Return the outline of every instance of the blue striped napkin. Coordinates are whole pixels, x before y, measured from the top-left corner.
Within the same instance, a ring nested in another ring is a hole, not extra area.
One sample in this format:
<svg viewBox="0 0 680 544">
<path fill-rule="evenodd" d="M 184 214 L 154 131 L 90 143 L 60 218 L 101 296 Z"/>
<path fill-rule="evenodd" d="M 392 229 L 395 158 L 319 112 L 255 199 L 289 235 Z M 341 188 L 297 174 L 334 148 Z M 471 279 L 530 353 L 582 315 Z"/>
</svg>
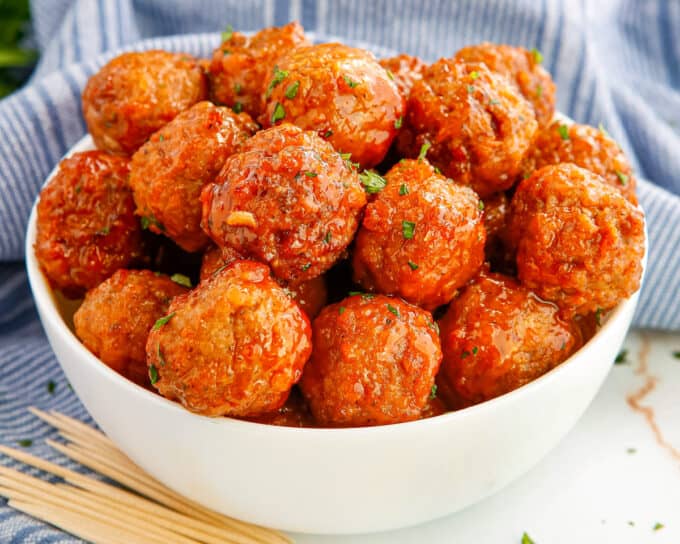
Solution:
<svg viewBox="0 0 680 544">
<path fill-rule="evenodd" d="M 217 32 L 229 23 L 239 30 L 253 30 L 297 19 L 321 41 L 337 37 L 352 44 L 371 47 L 379 55 L 401 50 L 431 60 L 450 55 L 464 45 L 486 40 L 539 48 L 558 85 L 558 108 L 579 122 L 605 126 L 627 152 L 640 178 L 639 197 L 647 215 L 650 240 L 649 268 L 635 322 L 637 326 L 680 331 L 680 35 L 680 2 L 663 0 L 604 0 L 578 3 L 547 0 L 472 0 L 453 2 L 424 2 L 420 0 L 278 0 L 191 0 L 33 0 L 32 7 L 35 35 L 43 56 L 28 87 L 0 102 L 0 357 L 0 442 L 14 446 L 18 440 L 32 439 L 31 452 L 63 463 L 63 457 L 52 454 L 41 442 L 55 433 L 24 410 L 29 405 L 58 410 L 91 422 L 62 375 L 37 320 L 23 268 L 24 231 L 30 208 L 44 179 L 63 153 L 86 132 L 80 111 L 80 93 L 89 75 L 121 49 L 165 48 L 207 57 L 219 40 Z M 0 501 L 0 543 L 76 542 L 61 532 L 15 512 Z"/>
</svg>

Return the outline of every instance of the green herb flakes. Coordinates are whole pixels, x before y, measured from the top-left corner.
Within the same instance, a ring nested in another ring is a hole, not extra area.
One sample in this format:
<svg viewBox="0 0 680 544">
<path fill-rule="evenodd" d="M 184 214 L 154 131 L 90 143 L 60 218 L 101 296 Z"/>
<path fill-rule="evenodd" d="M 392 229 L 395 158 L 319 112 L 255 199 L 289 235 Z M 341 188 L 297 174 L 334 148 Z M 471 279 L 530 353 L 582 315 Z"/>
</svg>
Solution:
<svg viewBox="0 0 680 544">
<path fill-rule="evenodd" d="M 188 288 L 192 288 L 192 284 L 190 279 L 185 275 L 177 273 L 171 276 L 171 280 L 176 283 L 180 285 Z"/>
<path fill-rule="evenodd" d="M 159 378 L 158 372 L 156 367 L 152 364 L 149 367 L 149 374 L 150 382 L 152 385 L 156 384 Z"/>
<path fill-rule="evenodd" d="M 388 311 L 389 311 L 393 314 L 398 317 L 400 316 L 399 312 L 397 308 L 388 303 L 387 306 Z"/>
<path fill-rule="evenodd" d="M 375 194 L 381 191 L 386 185 L 386 181 L 383 177 L 376 173 L 372 171 L 367 170 L 359 175 L 360 180 L 366 192 L 370 194 Z"/>
<path fill-rule="evenodd" d="M 539 50 L 535 48 L 534 47 L 531 51 L 531 52 L 533 59 L 536 64 L 541 64 L 543 60 L 543 56 Z"/>
<path fill-rule="evenodd" d="M 152 328 L 152 331 L 156 331 L 159 330 L 170 321 L 175 314 L 175 312 L 174 312 L 162 317 L 157 320 Z"/>
<path fill-rule="evenodd" d="M 311 267 L 311 263 L 305 263 L 301 268 L 302 271 L 306 271 Z"/>
<path fill-rule="evenodd" d="M 401 116 L 395 120 L 394 124 L 394 128 L 398 130 L 399 129 L 402 127 L 403 120 L 403 116 Z"/>
<path fill-rule="evenodd" d="M 500 101 L 496 99 L 493 99 L 489 101 L 489 105 L 499 105 L 500 103 Z"/>
<path fill-rule="evenodd" d="M 664 524 L 660 523 L 661 522 L 656 522 L 654 526 L 653 527 L 653 531 L 657 531 L 662 529 L 665 527 Z"/>
<path fill-rule="evenodd" d="M 469 95 L 470 94 L 474 93 L 475 89 L 476 88 L 472 85 L 468 85 L 467 87 L 467 91 Z"/>
<path fill-rule="evenodd" d="M 595 313 L 595 315 L 594 315 L 597 326 L 600 327 L 602 324 L 601 319 L 603 311 L 601 308 L 598 308 Z"/>
<path fill-rule="evenodd" d="M 142 229 L 147 230 L 153 225 L 161 231 L 165 231 L 165 227 L 153 216 L 142 216 L 140 220 Z"/>
<path fill-rule="evenodd" d="M 333 131 L 329 129 L 323 135 L 324 138 L 329 138 L 333 135 Z"/>
<path fill-rule="evenodd" d="M 409 192 L 408 186 L 405 184 L 401 184 L 399 190 L 399 194 L 400 196 L 404 196 L 408 194 Z"/>
<path fill-rule="evenodd" d="M 609 133 L 607 131 L 602 123 L 599 123 L 598 126 L 599 131 L 604 135 L 607 137 L 610 137 Z"/>
<path fill-rule="evenodd" d="M 427 153 L 431 146 L 431 144 L 429 141 L 425 141 L 422 145 L 420 149 L 418 157 L 418 161 L 421 161 L 426 157 Z"/>
<path fill-rule="evenodd" d="M 160 134 L 162 135 L 159 135 L 159 139 L 158 137 L 159 142 L 163 142 L 164 140 L 164 135 Z"/>
<path fill-rule="evenodd" d="M 394 80 L 394 75 L 391 70 L 387 69 L 386 70 L 387 74 L 390 80 Z"/>
<path fill-rule="evenodd" d="M 343 79 L 346 84 L 352 89 L 356 87 L 361 83 L 354 81 L 346 75 L 343 75 Z"/>
<path fill-rule="evenodd" d="M 433 400 L 436 398 L 437 394 L 437 389 L 438 389 L 436 384 L 433 384 L 429 396 L 429 400 Z"/>
<path fill-rule="evenodd" d="M 535 94 L 537 98 L 541 98 L 543 93 L 543 89 L 542 85 L 538 84 L 536 88 Z"/>
<path fill-rule="evenodd" d="M 291 99 L 295 98 L 298 92 L 298 90 L 300 85 L 300 81 L 295 81 L 287 87 L 284 94 L 285 94 L 286 98 Z"/>
<path fill-rule="evenodd" d="M 236 113 L 238 114 L 242 112 L 243 110 L 243 104 L 240 102 L 234 102 L 236 103 L 232 106 L 232 110 Z"/>
<path fill-rule="evenodd" d="M 277 102 L 271 117 L 271 123 L 272 125 L 276 123 L 276 122 L 285 118 L 285 110 L 283 106 L 278 102 Z"/>
<path fill-rule="evenodd" d="M 470 73 L 470 77 L 472 80 L 476 80 L 479 76 L 480 75 L 478 71 L 473 71 Z"/>
<path fill-rule="evenodd" d="M 569 127 L 565 124 L 560 124 L 557 129 L 560 136 L 562 140 L 567 141 L 570 139 L 569 134 Z"/>
<path fill-rule="evenodd" d="M 341 315 L 345 312 L 346 308 L 344 306 L 340 306 L 338 309 L 338 313 Z"/>
<path fill-rule="evenodd" d="M 234 92 L 236 95 L 240 95 L 242 90 L 242 86 L 241 84 L 237 82 L 234 86 Z"/>
<path fill-rule="evenodd" d="M 18 440 L 17 443 L 18 445 L 25 448 L 29 447 L 33 445 L 33 440 L 29 439 L 20 439 L 22 440 Z"/>
<path fill-rule="evenodd" d="M 267 88 L 265 95 L 266 99 L 270 97 L 275 87 L 279 85 L 289 74 L 288 71 L 278 69 L 278 66 L 275 66 L 273 72 L 273 77 Z"/>
<path fill-rule="evenodd" d="M 329 244 L 331 240 L 332 236 L 332 234 L 329 230 L 329 232 L 327 232 L 323 240 L 323 241 L 325 244 Z"/>
<path fill-rule="evenodd" d="M 412 239 L 414 236 L 416 225 L 416 223 L 408 221 L 402 221 L 402 232 L 404 239 Z"/>
<path fill-rule="evenodd" d="M 479 200 L 478 205 L 478 209 L 481 211 L 483 211 L 485 207 L 484 202 L 481 200 Z"/>
<path fill-rule="evenodd" d="M 470 352 L 466 350 L 464 350 L 461 354 L 460 358 L 463 359 L 464 359 L 470 356 Z"/>
<path fill-rule="evenodd" d="M 525 532 L 522 534 L 521 544 L 535 544 L 535 543 L 531 537 Z"/>
<path fill-rule="evenodd" d="M 314 178 L 318 176 L 318 173 L 311 171 L 307 171 L 306 173 L 305 171 L 305 176 L 310 178 Z"/>
<path fill-rule="evenodd" d="M 53 380 L 49 380 L 46 387 L 49 394 L 54 394 L 56 388 L 56 384 Z"/>
<path fill-rule="evenodd" d="M 627 359 L 628 350 L 624 349 L 616 356 L 616 357 L 614 361 L 615 364 L 624 364 L 628 362 Z"/>
<path fill-rule="evenodd" d="M 439 324 L 434 321 L 428 323 L 428 326 L 438 334 L 440 333 Z"/>
<path fill-rule="evenodd" d="M 221 36 L 222 42 L 228 41 L 232 39 L 233 33 L 233 28 L 231 24 L 230 24 L 226 27 L 225 31 L 222 32 Z"/>
<path fill-rule="evenodd" d="M 408 262 L 408 266 L 414 271 L 418 269 L 419 268 L 418 264 L 415 263 L 409 260 Z"/>
<path fill-rule="evenodd" d="M 619 181 L 619 182 L 622 186 L 626 186 L 628 182 L 629 178 L 629 176 L 618 170 L 615 171 L 615 172 Z"/>
</svg>

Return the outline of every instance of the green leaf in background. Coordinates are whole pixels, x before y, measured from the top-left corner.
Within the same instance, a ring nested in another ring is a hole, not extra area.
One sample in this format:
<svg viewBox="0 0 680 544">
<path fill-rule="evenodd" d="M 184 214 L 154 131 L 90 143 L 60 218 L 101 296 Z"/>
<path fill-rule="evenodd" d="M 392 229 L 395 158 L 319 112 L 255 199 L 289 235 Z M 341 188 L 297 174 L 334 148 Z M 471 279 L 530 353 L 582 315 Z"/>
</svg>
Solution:
<svg viewBox="0 0 680 544">
<path fill-rule="evenodd" d="M 0 0 L 0 98 L 9 94 L 18 88 L 28 76 L 37 58 L 36 52 L 28 49 L 24 46 L 24 40 L 30 27 L 30 13 L 28 0 Z"/>
</svg>

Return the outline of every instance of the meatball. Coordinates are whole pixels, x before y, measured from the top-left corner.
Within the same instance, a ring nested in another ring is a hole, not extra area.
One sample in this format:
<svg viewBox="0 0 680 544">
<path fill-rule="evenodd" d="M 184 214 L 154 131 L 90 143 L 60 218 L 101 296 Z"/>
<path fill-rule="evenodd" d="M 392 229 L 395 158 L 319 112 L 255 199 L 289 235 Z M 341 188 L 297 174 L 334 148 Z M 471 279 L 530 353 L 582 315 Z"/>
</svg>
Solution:
<svg viewBox="0 0 680 544">
<path fill-rule="evenodd" d="M 167 277 L 147 270 L 129 270 L 121 269 L 95 288 L 88 291 L 82 304 L 74 315 L 75 332 L 78 337 L 91 352 L 112 369 L 140 385 L 149 385 L 145 348 L 149 332 L 158 320 L 167 314 L 170 301 L 188 290 Z"/>
<path fill-rule="evenodd" d="M 508 236 L 517 248 L 517 268 L 520 281 L 543 298 L 557 303 L 566 315 L 580 314 L 609 309 L 639 289 L 645 243 L 643 212 L 624 198 L 619 191 L 603 182 L 600 176 L 573 164 L 565 163 L 540 169 L 520 183 L 513 197 Z"/>
<path fill-rule="evenodd" d="M 503 75 L 516 84 L 521 93 L 532 106 L 539 126 L 545 126 L 551 122 L 555 111 L 555 99 L 556 87 L 549 73 L 541 66 L 542 56 L 536 49 L 529 51 L 523 48 L 485 42 L 477 45 L 468 46 L 458 51 L 454 57 L 456 61 L 483 63 L 491 70 Z"/>
<path fill-rule="evenodd" d="M 128 266 L 143 255 L 141 231 L 138 219 L 134 216 L 134 202 L 127 184 L 129 173 L 129 161 L 124 158 L 113 156 L 101 151 L 88 151 L 75 154 L 61 161 L 58 171 L 41 193 L 37 209 L 37 233 L 34 247 L 37 260 L 52 286 L 70 298 L 77 298 L 106 279 L 118 269 Z"/>
<path fill-rule="evenodd" d="M 535 379 L 565 360 L 580 344 L 580 337 L 575 327 L 560 318 L 558 308 L 553 304 L 543 301 L 515 280 L 503 275 L 483 272 L 463 289 L 459 297 L 454 300 L 439 323 L 444 358 L 437 378 L 438 390 L 453 408 L 463 408 L 505 394 Z"/>
<path fill-rule="evenodd" d="M 286 402 L 279 410 L 256 417 L 248 418 L 248 420 L 258 423 L 289 427 L 314 427 L 314 421 L 307 405 L 303 397 L 297 388 L 293 388 Z"/>
<path fill-rule="evenodd" d="M 300 306 L 310 318 L 316 317 L 326 303 L 328 295 L 324 276 L 319 276 L 297 284 L 288 284 L 280 280 L 279 283 L 286 291 Z M 201 280 L 206 279 L 218 270 L 226 266 L 232 262 L 244 258 L 229 246 L 222 249 L 214 247 L 204 254 L 200 274 Z"/>
<path fill-rule="evenodd" d="M 192 291 L 171 301 L 167 322 L 151 331 L 146 346 L 147 362 L 152 385 L 165 397 L 178 400 L 191 411 L 210 416 L 253 417 L 278 410 L 285 403 L 291 388 L 299 379 L 311 351 L 311 331 L 308 319 L 299 307 L 270 276 L 269 269 L 263 264 L 242 260 L 233 263 L 201 283 Z"/>
<path fill-rule="evenodd" d="M 266 80 L 282 56 L 296 47 L 309 46 L 310 42 L 306 39 L 302 26 L 295 21 L 284 26 L 263 29 L 251 37 L 235 32 L 225 32 L 223 41 L 213 54 L 209 69 L 212 99 L 217 103 L 232 107 L 236 112 L 245 111 L 256 119 L 263 111 Z"/>
<path fill-rule="evenodd" d="M 397 143 L 399 151 L 408 158 L 426 154 L 430 161 L 456 182 L 471 186 L 482 198 L 511 187 L 520 171 L 522 161 L 534 139 L 538 126 L 531 106 L 508 79 L 489 70 L 485 64 L 457 62 L 449 59 L 441 59 L 424 70 L 422 79 L 415 82 L 408 103 L 406 121 Z"/>
<path fill-rule="evenodd" d="M 486 232 L 485 258 L 491 265 L 492 270 L 502 272 L 514 276 L 516 275 L 515 264 L 515 253 L 506 246 L 505 239 L 510 211 L 510 200 L 505 193 L 499 192 L 484 199 L 483 206 L 484 225 Z"/>
<path fill-rule="evenodd" d="M 411 89 L 415 81 L 421 79 L 421 73 L 425 65 L 422 60 L 417 57 L 405 54 L 401 54 L 395 57 L 392 57 L 379 60 L 379 64 L 388 72 L 388 76 L 394 80 L 401 94 L 405 100 L 408 99 Z"/>
<path fill-rule="evenodd" d="M 484 260 L 485 232 L 482 217 L 482 203 L 471 188 L 453 183 L 437 173 L 427 161 L 403 160 L 392 168 L 385 177 L 386 185 L 367 207 L 356 241 L 353 257 L 354 280 L 368 290 L 397 295 L 412 303 L 431 310 L 450 301 L 460 287 L 477 273 Z"/>
<path fill-rule="evenodd" d="M 636 183 L 631 166 L 623 152 L 615 141 L 602 130 L 585 125 L 564 123 L 560 121 L 556 121 L 539 132 L 534 145 L 523 164 L 524 177 L 527 177 L 534 171 L 545 166 L 569 162 L 602 176 L 606 183 L 616 188 L 633 204 L 638 204 L 635 192 Z"/>
<path fill-rule="evenodd" d="M 207 185 L 202 192 L 203 212 L 203 227 L 218 246 L 232 248 L 246 257 L 269 264 L 277 278 L 296 284 L 322 274 L 342 255 L 354 236 L 366 198 L 357 173 L 329 144 L 313 132 L 304 131 L 290 124 L 284 124 L 258 133 L 245 143 L 242 152 L 229 157 L 214 183 Z"/>
<path fill-rule="evenodd" d="M 83 113 L 90 133 L 98 148 L 119 154 L 130 155 L 140 147 L 151 135 L 181 112 L 197 102 L 206 98 L 207 92 L 206 78 L 197 60 L 189 55 L 172 53 L 159 50 L 142 52 L 129 52 L 115 57 L 90 78 L 82 94 Z"/>
<path fill-rule="evenodd" d="M 326 139 L 339 151 L 351 154 L 352 160 L 367 168 L 377 165 L 385 157 L 404 114 L 404 101 L 395 83 L 370 52 L 335 43 L 295 49 L 282 59 L 277 69 L 270 75 L 267 88 L 266 109 L 260 123 L 273 125 L 282 120 L 292 123 L 304 129 L 313 130 Z"/>
<path fill-rule="evenodd" d="M 130 183 L 139 215 L 151 231 L 167 235 L 181 247 L 190 252 L 199 251 L 208 245 L 210 239 L 200 227 L 201 215 L 200 193 L 205 184 L 214 180 L 228 157 L 240 149 L 243 142 L 256 131 L 256 125 L 246 113 L 236 115 L 230 109 L 216 106 L 203 100 L 180 114 L 153 135 L 133 156 L 131 164 Z"/>
<path fill-rule="evenodd" d="M 354 295 L 339 303 L 327 306 L 313 322 L 313 353 L 304 371 L 300 386 L 316 421 L 323 426 L 363 426 L 396 423 L 421 418 L 426 407 L 442 357 L 438 338 L 431 314 L 396 298 L 368 295 Z"/>
</svg>

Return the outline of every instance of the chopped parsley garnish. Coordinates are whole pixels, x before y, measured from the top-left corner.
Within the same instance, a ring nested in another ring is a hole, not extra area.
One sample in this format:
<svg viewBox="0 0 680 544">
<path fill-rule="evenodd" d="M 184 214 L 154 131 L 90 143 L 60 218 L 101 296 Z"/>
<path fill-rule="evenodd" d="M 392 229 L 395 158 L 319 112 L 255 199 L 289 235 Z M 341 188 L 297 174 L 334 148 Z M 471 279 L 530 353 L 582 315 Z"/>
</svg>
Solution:
<svg viewBox="0 0 680 544">
<path fill-rule="evenodd" d="M 153 364 L 149 366 L 149 375 L 151 385 L 156 384 L 159 378 L 158 372 L 156 367 Z"/>
<path fill-rule="evenodd" d="M 601 318 L 603 310 L 600 308 L 598 308 L 595 313 L 595 319 L 597 326 L 601 326 Z"/>
<path fill-rule="evenodd" d="M 429 399 L 432 400 L 436 398 L 437 394 L 437 389 L 438 389 L 436 384 L 433 384 L 433 385 L 430 392 Z"/>
<path fill-rule="evenodd" d="M 323 241 L 325 244 L 329 244 L 331 240 L 332 235 L 331 231 L 327 232 L 323 240 Z"/>
<path fill-rule="evenodd" d="M 359 82 L 354 81 L 346 75 L 343 75 L 343 79 L 347 85 L 351 88 L 354 88 L 360 84 Z"/>
<path fill-rule="evenodd" d="M 230 24 L 226 27 L 225 31 L 222 32 L 221 37 L 222 41 L 228 41 L 232 38 L 233 34 L 233 28 L 231 24 Z"/>
<path fill-rule="evenodd" d="M 522 544 L 535 544 L 535 543 L 531 538 L 525 531 L 522 536 L 521 543 Z"/>
<path fill-rule="evenodd" d="M 433 167 L 436 174 L 441 175 L 442 173 L 439 167 L 435 166 Z"/>
<path fill-rule="evenodd" d="M 481 211 L 483 211 L 485 206 L 483 201 L 481 199 L 478 203 L 478 209 Z"/>
<path fill-rule="evenodd" d="M 567 125 L 565 124 L 560 124 L 557 129 L 559 134 L 562 139 L 566 141 L 570 139 L 569 134 L 569 129 Z"/>
<path fill-rule="evenodd" d="M 108 226 L 106 226 L 104 227 L 98 231 L 97 232 L 96 234 L 104 236 L 109 234 L 110 232 L 110 227 Z"/>
<path fill-rule="evenodd" d="M 401 184 L 399 190 L 399 194 L 400 196 L 404 196 L 408 194 L 409 192 L 409 190 L 406 184 Z"/>
<path fill-rule="evenodd" d="M 33 442 L 33 440 L 29 439 L 22 439 L 17 441 L 17 444 L 22 447 L 28 447 L 32 446 Z"/>
<path fill-rule="evenodd" d="M 664 528 L 664 526 L 662 523 L 658 522 L 653 526 L 653 530 L 656 531 L 657 531 Z"/>
<path fill-rule="evenodd" d="M 415 263 L 409 260 L 408 262 L 408 266 L 414 271 L 418 269 L 419 268 L 418 264 Z"/>
<path fill-rule="evenodd" d="M 476 88 L 472 85 L 468 85 L 467 88 L 467 92 L 470 94 L 474 93 L 475 89 Z"/>
<path fill-rule="evenodd" d="M 535 63 L 540 64 L 541 64 L 543 60 L 543 56 L 539 50 L 535 48 L 531 49 L 531 53 L 533 57 Z"/>
<path fill-rule="evenodd" d="M 489 105 L 499 105 L 500 103 L 500 101 L 496 99 L 493 99 L 489 101 Z"/>
<path fill-rule="evenodd" d="M 141 225 L 142 229 L 147 230 L 152 225 L 162 231 L 165 231 L 165 227 L 153 216 L 141 216 Z"/>
<path fill-rule="evenodd" d="M 235 83 L 234 88 L 234 92 L 237 96 L 238 95 L 241 93 L 242 89 L 242 85 L 239 83 Z"/>
<path fill-rule="evenodd" d="M 475 355 L 478 353 L 478 348 L 476 345 L 472 350 L 472 354 Z"/>
<path fill-rule="evenodd" d="M 286 98 L 291 99 L 295 98 L 298 92 L 298 90 L 300 85 L 300 81 L 295 81 L 287 87 L 284 94 L 285 94 Z"/>
<path fill-rule="evenodd" d="M 422 145 L 420 149 L 418 157 L 418 161 L 421 161 L 425 158 L 427 153 L 431 146 L 431 144 L 429 141 L 425 141 Z"/>
<path fill-rule="evenodd" d="M 616 356 L 614 363 L 615 361 L 615 364 L 622 364 L 627 363 L 627 358 L 628 350 L 624 349 Z"/>
<path fill-rule="evenodd" d="M 338 313 L 341 315 L 345 312 L 346 308 L 344 306 L 340 306 L 338 309 Z"/>
<path fill-rule="evenodd" d="M 231 50 L 227 49 L 222 49 L 222 52 L 224 56 L 227 56 L 231 54 Z"/>
<path fill-rule="evenodd" d="M 391 70 L 387 69 L 386 70 L 387 74 L 390 79 L 390 80 L 394 80 L 394 75 Z"/>
<path fill-rule="evenodd" d="M 400 316 L 399 312 L 397 308 L 388 303 L 387 306 L 388 311 L 389 311 L 393 314 L 398 317 Z"/>
<path fill-rule="evenodd" d="M 537 85 L 535 93 L 537 98 L 541 98 L 541 97 L 543 93 L 543 88 L 541 84 Z"/>
<path fill-rule="evenodd" d="M 53 380 L 49 380 L 47 384 L 47 390 L 49 394 L 53 394 L 56 388 L 56 384 Z"/>
<path fill-rule="evenodd" d="M 460 358 L 463 359 L 464 359 L 470 356 L 470 352 L 466 350 L 464 350 L 461 354 Z"/>
<path fill-rule="evenodd" d="M 359 175 L 360 180 L 365 189 L 367 193 L 371 194 L 375 194 L 381 191 L 385 187 L 386 183 L 385 179 L 378 174 L 372 171 L 367 170 L 360 174 Z"/>
<path fill-rule="evenodd" d="M 311 263 L 305 263 L 301 268 L 302 271 L 306 271 L 311 267 Z"/>
<path fill-rule="evenodd" d="M 159 138 L 158 138 L 160 142 L 163 142 L 164 140 L 164 135 L 160 134 L 162 135 L 159 135 Z"/>
<path fill-rule="evenodd" d="M 272 93 L 274 88 L 280 84 L 289 74 L 288 71 L 278 69 L 278 66 L 275 66 L 273 72 L 273 77 L 267 88 L 265 95 L 266 99 L 270 97 Z"/>
<path fill-rule="evenodd" d="M 285 118 L 285 110 L 282 105 L 278 102 L 277 102 L 271 117 L 271 121 L 272 125 L 276 123 L 276 122 Z"/>
<path fill-rule="evenodd" d="M 318 176 L 318 173 L 311 171 L 307 171 L 306 173 L 305 171 L 305 176 L 312 178 L 313 178 Z"/>
<path fill-rule="evenodd" d="M 431 322 L 427 325 L 438 334 L 440 333 L 439 325 L 434 321 Z"/>
<path fill-rule="evenodd" d="M 402 125 L 403 121 L 403 116 L 401 116 L 395 120 L 394 124 L 394 128 L 396 129 L 400 129 Z"/>
<path fill-rule="evenodd" d="M 402 231 L 404 239 L 413 239 L 415 231 L 416 223 L 408 221 L 402 221 Z"/>
<path fill-rule="evenodd" d="M 234 102 L 236 103 L 232 106 L 232 110 L 237 114 L 242 112 L 243 110 L 243 104 L 240 102 Z"/>
<path fill-rule="evenodd" d="M 376 296 L 372 294 L 359 291 L 349 291 L 347 296 L 361 296 L 361 298 L 365 300 L 370 300 L 372 299 Z"/>
<path fill-rule="evenodd" d="M 357 168 L 359 167 L 359 163 L 352 162 L 351 159 L 351 153 L 340 153 L 341 158 L 343 159 L 348 168 L 353 169 L 353 168 Z"/>
<path fill-rule="evenodd" d="M 615 172 L 621 185 L 626 186 L 628 182 L 629 178 L 629 176 L 618 170 L 615 171 Z"/>
<path fill-rule="evenodd" d="M 152 328 L 152 331 L 156 331 L 159 330 L 170 321 L 175 314 L 175 312 L 174 312 L 162 317 L 157 320 Z"/>
<path fill-rule="evenodd" d="M 333 131 L 329 129 L 329 130 L 326 131 L 323 136 L 326 138 L 328 138 L 332 136 L 333 135 Z"/>
<path fill-rule="evenodd" d="M 480 75 L 478 71 L 473 71 L 470 73 L 470 77 L 472 80 L 476 80 L 479 76 Z"/>
<path fill-rule="evenodd" d="M 192 284 L 190 279 L 185 275 L 177 273 L 171 276 L 171 280 L 176 283 L 180 285 L 188 288 L 192 288 Z"/>
<path fill-rule="evenodd" d="M 598 126 L 599 131 L 604 135 L 608 137 L 610 136 L 606 129 L 605 128 L 602 123 L 599 123 Z"/>
<path fill-rule="evenodd" d="M 157 346 L 157 355 L 159 362 L 159 363 L 161 366 L 165 366 L 166 364 L 166 362 L 162 354 L 160 346 L 160 343 L 158 343 Z"/>
</svg>

